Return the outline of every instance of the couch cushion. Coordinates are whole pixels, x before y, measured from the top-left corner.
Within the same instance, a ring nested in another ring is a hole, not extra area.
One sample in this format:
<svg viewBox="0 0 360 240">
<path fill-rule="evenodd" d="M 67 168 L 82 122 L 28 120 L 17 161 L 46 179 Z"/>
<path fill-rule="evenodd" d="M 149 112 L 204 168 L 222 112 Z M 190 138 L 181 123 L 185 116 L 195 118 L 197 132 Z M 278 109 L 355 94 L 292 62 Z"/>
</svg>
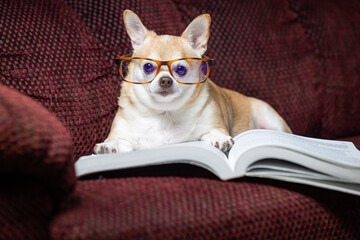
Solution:
<svg viewBox="0 0 360 240">
<path fill-rule="evenodd" d="M 73 149 L 70 136 L 66 130 L 54 115 L 38 103 L 17 91 L 4 86 L 0 84 L 0 239 L 48 239 L 48 222 L 55 209 L 55 205 L 72 190 L 76 181 L 72 156 Z"/>
<path fill-rule="evenodd" d="M 179 0 L 175 1 L 183 17 L 183 21 L 187 24 L 198 15 L 207 12 L 212 15 L 212 26 L 210 32 L 210 38 L 208 46 L 208 55 L 215 58 L 215 64 L 210 75 L 211 79 L 218 84 L 225 87 L 231 88 L 248 95 L 260 98 L 270 103 L 287 121 L 295 133 L 304 135 L 317 136 L 321 129 L 321 117 L 319 91 L 320 78 L 318 74 L 319 70 L 319 65 L 314 56 L 313 48 L 309 43 L 303 28 L 297 21 L 297 15 L 289 8 L 288 1 L 283 0 L 275 1 L 255 1 L 251 0 L 239 1 L 223 1 L 189 0 L 185 3 Z"/>
<path fill-rule="evenodd" d="M 273 181 L 244 179 L 240 181 L 223 182 L 216 179 L 204 178 L 165 177 L 129 177 L 117 179 L 88 180 L 79 182 L 73 195 L 65 202 L 60 211 L 54 218 L 51 224 L 50 232 L 52 239 L 328 239 L 356 239 L 360 237 L 358 226 L 360 219 L 360 198 L 352 196 L 310 187 Z"/>
<path fill-rule="evenodd" d="M 55 116 L 37 102 L 13 89 L 0 85 L 0 174 L 5 178 L 16 178 L 20 176 L 34 178 L 42 181 L 44 185 L 51 188 L 52 192 L 59 196 L 72 189 L 76 181 L 73 160 L 71 139 L 68 133 Z"/>
<path fill-rule="evenodd" d="M 316 57 L 321 66 L 321 75 L 322 79 L 321 90 L 321 108 L 323 113 L 321 137 L 330 138 L 359 135 L 360 133 L 360 70 L 360 30 L 359 26 L 360 20 L 360 2 L 355 0 L 340 1 L 334 0 L 325 0 L 317 1 L 307 0 L 299 1 L 295 0 L 291 1 L 291 7 L 298 15 L 297 21 L 302 24 L 309 39 L 312 45 L 315 49 Z"/>
</svg>

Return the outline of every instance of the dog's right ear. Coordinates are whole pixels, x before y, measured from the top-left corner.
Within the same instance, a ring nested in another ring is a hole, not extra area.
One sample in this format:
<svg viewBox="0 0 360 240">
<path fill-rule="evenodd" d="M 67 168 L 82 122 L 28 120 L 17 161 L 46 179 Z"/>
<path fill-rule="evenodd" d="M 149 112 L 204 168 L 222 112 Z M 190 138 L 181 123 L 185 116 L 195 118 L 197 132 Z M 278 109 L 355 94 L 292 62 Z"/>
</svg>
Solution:
<svg viewBox="0 0 360 240">
<path fill-rule="evenodd" d="M 148 32 L 146 28 L 142 23 L 140 19 L 135 13 L 130 10 L 125 10 L 123 14 L 123 17 L 126 30 L 131 40 L 134 50 L 141 46 Z"/>
</svg>

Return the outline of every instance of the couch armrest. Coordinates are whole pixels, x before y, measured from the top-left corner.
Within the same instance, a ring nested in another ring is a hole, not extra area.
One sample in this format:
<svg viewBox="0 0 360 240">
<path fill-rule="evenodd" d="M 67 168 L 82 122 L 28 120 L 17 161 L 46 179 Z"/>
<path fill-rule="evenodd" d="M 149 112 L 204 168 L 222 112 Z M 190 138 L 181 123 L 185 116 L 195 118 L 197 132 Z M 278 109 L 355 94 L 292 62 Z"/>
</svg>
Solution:
<svg viewBox="0 0 360 240">
<path fill-rule="evenodd" d="M 43 183 L 45 187 L 49 189 L 51 193 L 59 196 L 71 190 L 75 184 L 76 180 L 73 163 L 72 144 L 70 136 L 55 116 L 35 101 L 13 89 L 0 85 L 0 173 L 2 177 L 15 179 L 19 177 L 33 178 Z"/>
</svg>

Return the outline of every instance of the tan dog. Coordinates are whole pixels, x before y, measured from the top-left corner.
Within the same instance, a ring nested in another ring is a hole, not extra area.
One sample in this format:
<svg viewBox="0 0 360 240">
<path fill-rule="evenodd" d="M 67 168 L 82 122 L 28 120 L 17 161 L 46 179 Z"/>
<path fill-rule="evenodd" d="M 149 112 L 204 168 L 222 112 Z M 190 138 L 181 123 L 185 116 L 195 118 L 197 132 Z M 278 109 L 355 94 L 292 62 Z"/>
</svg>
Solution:
<svg viewBox="0 0 360 240">
<path fill-rule="evenodd" d="M 234 91 L 218 87 L 208 77 L 211 59 L 203 56 L 207 48 L 211 18 L 209 14 L 203 14 L 191 22 L 181 36 L 159 35 L 146 29 L 137 15 L 127 9 L 124 13 L 124 21 L 127 32 L 132 42 L 133 50 L 132 57 L 124 56 L 120 58 L 120 72 L 125 80 L 122 84 L 121 94 L 119 98 L 119 108 L 112 125 L 111 131 L 107 139 L 102 143 L 96 145 L 94 149 L 95 153 L 112 153 L 129 151 L 182 142 L 201 140 L 213 145 L 224 151 L 228 151 L 233 145 L 233 137 L 246 130 L 257 128 L 263 128 L 291 132 L 290 128 L 271 106 L 260 100 L 248 97 Z"/>
</svg>

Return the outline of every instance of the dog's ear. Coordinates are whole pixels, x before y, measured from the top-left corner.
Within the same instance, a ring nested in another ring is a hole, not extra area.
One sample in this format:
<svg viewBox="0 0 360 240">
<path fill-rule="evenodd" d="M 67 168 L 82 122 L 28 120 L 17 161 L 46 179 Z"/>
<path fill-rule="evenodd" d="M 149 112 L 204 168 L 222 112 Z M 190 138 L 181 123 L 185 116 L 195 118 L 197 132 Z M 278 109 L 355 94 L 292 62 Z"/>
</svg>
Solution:
<svg viewBox="0 0 360 240">
<path fill-rule="evenodd" d="M 199 52 L 201 56 L 202 55 L 206 52 L 208 39 L 209 39 L 210 31 L 211 18 L 209 14 L 203 14 L 194 19 L 188 26 L 184 32 L 183 31 L 182 37 L 183 37 L 189 40 L 193 48 Z"/>
<path fill-rule="evenodd" d="M 141 46 L 148 32 L 146 28 L 142 23 L 140 19 L 135 13 L 130 10 L 125 10 L 123 14 L 123 17 L 126 30 L 131 40 L 133 48 L 136 49 L 140 46 Z"/>
</svg>

